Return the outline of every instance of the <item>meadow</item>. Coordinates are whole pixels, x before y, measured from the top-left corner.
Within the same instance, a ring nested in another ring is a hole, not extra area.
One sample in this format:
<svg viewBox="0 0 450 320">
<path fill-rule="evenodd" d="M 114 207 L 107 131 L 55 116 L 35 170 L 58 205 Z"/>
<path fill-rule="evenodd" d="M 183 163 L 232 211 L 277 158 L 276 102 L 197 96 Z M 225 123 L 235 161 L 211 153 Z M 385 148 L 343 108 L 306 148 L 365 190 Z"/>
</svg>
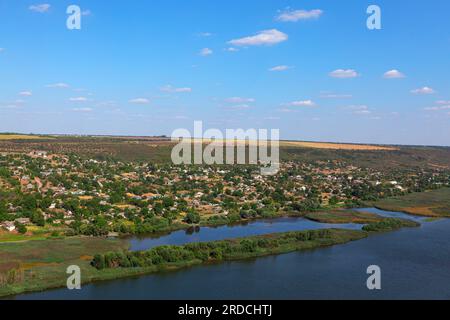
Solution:
<svg viewBox="0 0 450 320">
<path fill-rule="evenodd" d="M 414 193 L 404 196 L 385 199 L 373 203 L 374 206 L 382 210 L 402 212 L 414 215 L 429 217 L 434 218 L 450 217 L 450 188 L 443 188 L 436 190 L 428 191 L 420 193 Z"/>
</svg>

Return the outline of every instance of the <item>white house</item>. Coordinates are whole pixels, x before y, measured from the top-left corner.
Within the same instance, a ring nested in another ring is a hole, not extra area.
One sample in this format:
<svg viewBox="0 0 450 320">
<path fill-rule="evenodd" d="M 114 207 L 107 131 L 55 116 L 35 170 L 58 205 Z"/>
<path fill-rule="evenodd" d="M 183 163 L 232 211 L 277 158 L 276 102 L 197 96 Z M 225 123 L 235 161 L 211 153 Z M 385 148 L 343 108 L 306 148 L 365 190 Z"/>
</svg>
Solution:
<svg viewBox="0 0 450 320">
<path fill-rule="evenodd" d="M 7 231 L 11 232 L 15 230 L 16 228 L 14 222 L 8 221 L 5 222 L 0 225 L 0 226 L 7 230 Z"/>
</svg>

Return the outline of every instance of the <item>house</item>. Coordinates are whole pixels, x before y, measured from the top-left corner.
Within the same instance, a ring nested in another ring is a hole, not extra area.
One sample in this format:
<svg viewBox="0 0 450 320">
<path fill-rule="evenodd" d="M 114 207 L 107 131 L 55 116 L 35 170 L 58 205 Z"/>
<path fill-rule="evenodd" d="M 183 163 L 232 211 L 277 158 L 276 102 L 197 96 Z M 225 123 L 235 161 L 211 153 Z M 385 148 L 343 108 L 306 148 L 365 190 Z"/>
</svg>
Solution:
<svg viewBox="0 0 450 320">
<path fill-rule="evenodd" d="M 23 225 L 30 225 L 31 223 L 30 219 L 28 218 L 19 218 L 14 221 L 16 222 Z"/>
<path fill-rule="evenodd" d="M 0 226 L 2 227 L 8 231 L 11 232 L 15 230 L 16 228 L 14 222 L 8 221 L 1 223 Z"/>
</svg>

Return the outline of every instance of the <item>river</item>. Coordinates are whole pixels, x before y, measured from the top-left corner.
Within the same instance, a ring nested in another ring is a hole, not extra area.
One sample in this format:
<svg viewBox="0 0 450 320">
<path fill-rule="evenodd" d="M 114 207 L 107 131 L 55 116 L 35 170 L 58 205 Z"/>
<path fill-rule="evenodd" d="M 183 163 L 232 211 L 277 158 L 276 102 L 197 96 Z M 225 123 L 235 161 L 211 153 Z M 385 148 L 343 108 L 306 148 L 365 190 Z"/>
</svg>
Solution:
<svg viewBox="0 0 450 320">
<path fill-rule="evenodd" d="M 374 209 L 361 209 L 390 217 L 404 217 L 422 222 L 421 228 L 404 229 L 394 232 L 374 235 L 366 239 L 332 247 L 241 261 L 199 266 L 173 272 L 167 272 L 132 278 L 90 284 L 83 286 L 81 291 L 71 291 L 63 289 L 20 295 L 14 298 L 23 300 L 32 299 L 450 299 L 450 219 L 445 219 L 429 222 L 422 218 Z M 232 227 L 202 228 L 196 232 L 179 231 L 159 238 L 130 238 L 131 250 L 141 250 L 164 244 L 181 244 L 196 241 L 207 241 L 277 232 L 336 227 L 337 225 L 320 224 L 299 218 L 284 218 L 280 219 L 260 221 Z M 367 275 L 366 270 L 369 265 L 378 265 L 381 269 L 382 290 L 369 291 L 366 286 Z M 343 228 L 360 229 L 358 225 L 349 224 L 337 226 Z"/>
</svg>

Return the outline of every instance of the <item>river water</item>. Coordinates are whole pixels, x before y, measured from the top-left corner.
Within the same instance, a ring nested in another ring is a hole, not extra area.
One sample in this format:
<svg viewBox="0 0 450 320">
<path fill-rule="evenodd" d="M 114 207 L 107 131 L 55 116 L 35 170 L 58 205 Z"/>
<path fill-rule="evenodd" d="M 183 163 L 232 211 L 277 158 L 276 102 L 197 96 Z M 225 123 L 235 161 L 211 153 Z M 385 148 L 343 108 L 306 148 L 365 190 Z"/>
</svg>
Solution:
<svg viewBox="0 0 450 320">
<path fill-rule="evenodd" d="M 97 283 L 86 285 L 79 291 L 60 289 L 17 296 L 16 299 L 450 299 L 450 219 L 445 219 L 429 222 L 422 218 L 374 209 L 361 209 L 385 216 L 407 218 L 422 222 L 421 228 L 404 229 L 394 232 L 374 235 L 362 240 L 332 247 L 235 262 L 198 266 L 173 272 L 167 272 L 132 278 Z M 260 221 L 232 227 L 202 228 L 196 232 L 179 231 L 159 238 L 130 238 L 131 250 L 143 250 L 163 244 L 180 244 L 197 241 L 207 241 L 279 232 L 336 227 L 343 228 L 360 229 L 362 226 L 351 224 L 339 225 L 321 224 L 298 218 L 284 218 L 280 219 Z M 369 265 L 380 265 L 382 289 L 375 291 L 368 290 L 366 285 L 367 275 L 366 270 Z"/>
</svg>

